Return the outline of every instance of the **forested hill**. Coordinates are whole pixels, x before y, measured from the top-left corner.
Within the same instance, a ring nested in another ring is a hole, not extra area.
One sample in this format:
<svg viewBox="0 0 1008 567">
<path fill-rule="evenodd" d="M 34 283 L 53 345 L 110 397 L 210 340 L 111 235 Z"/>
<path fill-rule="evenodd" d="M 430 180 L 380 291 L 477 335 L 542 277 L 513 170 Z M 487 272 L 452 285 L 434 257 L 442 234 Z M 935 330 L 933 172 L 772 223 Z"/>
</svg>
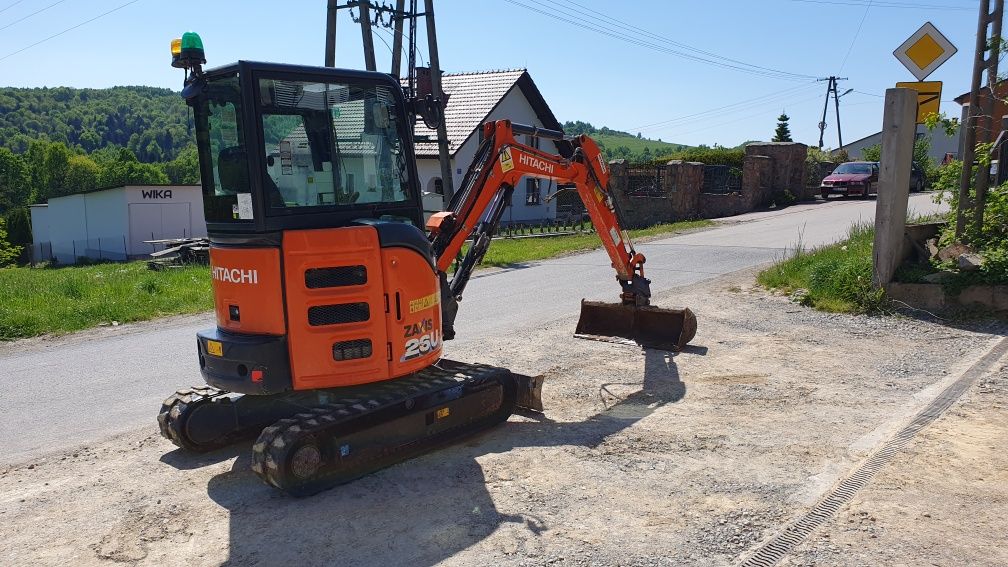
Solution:
<svg viewBox="0 0 1008 567">
<path fill-rule="evenodd" d="M 188 127 L 188 108 L 179 93 L 167 89 L 141 86 L 126 86 L 101 89 L 81 89 L 66 87 L 44 88 L 0 87 L 0 145 L 18 153 L 24 153 L 32 140 L 47 139 L 87 153 L 110 146 L 130 148 L 140 162 L 157 162 L 171 160 L 193 140 Z"/>
<path fill-rule="evenodd" d="M 666 157 L 690 148 L 690 146 L 645 138 L 639 133 L 635 135 L 630 133 L 611 129 L 607 127 L 595 127 L 591 123 L 580 121 L 568 121 L 563 124 L 565 133 L 569 135 L 587 134 L 597 142 L 606 158 L 611 159 L 627 159 L 633 161 L 649 161 L 654 159 Z"/>
</svg>

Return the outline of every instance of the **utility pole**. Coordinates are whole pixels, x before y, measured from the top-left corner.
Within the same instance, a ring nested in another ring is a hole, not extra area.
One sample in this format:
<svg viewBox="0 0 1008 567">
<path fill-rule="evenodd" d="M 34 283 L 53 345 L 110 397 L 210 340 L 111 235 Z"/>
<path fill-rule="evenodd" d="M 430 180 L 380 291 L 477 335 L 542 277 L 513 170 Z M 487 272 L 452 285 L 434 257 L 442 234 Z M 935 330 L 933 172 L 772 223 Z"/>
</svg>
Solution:
<svg viewBox="0 0 1008 567">
<path fill-rule="evenodd" d="M 439 63 L 433 5 L 433 0 L 425 0 L 425 10 L 431 79 L 432 88 L 442 116 L 437 125 L 439 156 L 442 183 L 444 194 L 444 203 L 446 208 L 454 193 L 453 186 L 453 181 L 445 122 L 443 115 L 441 76 L 441 69 Z"/>
<path fill-rule="evenodd" d="M 357 4 L 359 11 L 360 23 L 361 27 L 366 70 L 370 71 L 376 71 L 376 66 L 373 39 L 371 25 L 370 4 L 370 0 L 359 0 Z"/>
<path fill-rule="evenodd" d="M 324 65 L 327 67 L 335 67 L 335 58 L 336 36 L 338 4 L 338 0 L 328 0 L 327 7 L 326 39 Z"/>
<path fill-rule="evenodd" d="M 1001 47 L 1001 33 L 1003 14 L 1003 0 L 995 0 L 993 11 L 991 15 L 992 24 L 991 37 L 987 45 L 990 49 L 987 59 L 987 90 L 988 94 L 981 103 L 981 108 L 984 126 L 988 134 L 988 141 L 993 135 L 995 123 L 993 115 L 994 109 L 995 88 L 998 81 L 997 73 Z M 978 170 L 976 181 L 976 201 L 974 205 L 974 225 L 979 228 L 983 226 L 984 218 L 984 212 L 990 181 L 989 171 L 985 171 L 983 176 Z M 1000 161 L 997 166 L 1001 167 Z"/>
<path fill-rule="evenodd" d="M 403 16 L 405 5 L 405 0 L 397 0 L 394 17 L 393 42 L 392 53 L 391 74 L 395 79 L 400 79 L 401 56 L 403 33 Z"/>
<path fill-rule="evenodd" d="M 970 198 L 969 190 L 972 173 L 972 166 L 976 159 L 977 129 L 978 118 L 986 112 L 988 129 L 993 122 L 990 117 L 994 94 L 993 89 L 996 84 L 997 62 L 1000 50 L 1000 36 L 1003 13 L 1003 0 L 995 0 L 995 8 L 992 14 L 990 7 L 990 0 L 980 0 L 976 45 L 970 95 L 964 132 L 963 155 L 963 171 L 960 178 L 960 183 L 955 235 L 957 239 L 962 239 L 965 231 Z M 983 212 L 989 181 L 989 173 L 984 166 L 979 165 L 975 176 L 976 198 L 974 213 L 974 220 L 982 223 Z M 982 74 L 987 69 L 990 92 L 984 102 L 984 109 L 980 108 L 980 95 Z M 992 38 L 988 40 L 988 29 L 993 23 Z"/>
<path fill-rule="evenodd" d="M 831 94 L 832 94 L 834 102 L 837 122 L 838 136 L 838 149 L 843 147 L 840 123 L 839 103 L 838 100 L 840 96 L 837 92 L 837 85 L 839 81 L 847 80 L 847 77 L 841 77 L 831 76 L 829 77 L 817 79 L 818 82 L 827 81 L 828 83 L 822 116 L 822 118 L 819 124 L 820 134 L 818 147 L 822 150 L 823 144 L 824 132 L 827 125 L 825 121 Z"/>
</svg>

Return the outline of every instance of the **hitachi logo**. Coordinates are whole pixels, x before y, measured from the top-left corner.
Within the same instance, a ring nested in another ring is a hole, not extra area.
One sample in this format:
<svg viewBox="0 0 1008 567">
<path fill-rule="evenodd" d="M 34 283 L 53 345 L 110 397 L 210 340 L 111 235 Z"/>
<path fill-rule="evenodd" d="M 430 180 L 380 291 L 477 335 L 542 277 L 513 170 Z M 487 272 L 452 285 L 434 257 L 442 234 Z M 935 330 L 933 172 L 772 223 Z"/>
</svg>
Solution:
<svg viewBox="0 0 1008 567">
<path fill-rule="evenodd" d="M 143 199 L 172 199 L 172 189 L 145 189 L 141 191 Z"/>
<path fill-rule="evenodd" d="M 534 157 L 528 154 L 523 153 L 519 155 L 519 160 L 522 165 L 526 165 L 545 173 L 549 174 L 553 174 L 555 166 L 548 162 Z"/>
<path fill-rule="evenodd" d="M 216 267 L 212 267 L 212 275 L 213 279 L 221 282 L 245 284 L 258 284 L 258 279 L 257 270 L 253 269 L 246 270 L 234 268 Z"/>
</svg>

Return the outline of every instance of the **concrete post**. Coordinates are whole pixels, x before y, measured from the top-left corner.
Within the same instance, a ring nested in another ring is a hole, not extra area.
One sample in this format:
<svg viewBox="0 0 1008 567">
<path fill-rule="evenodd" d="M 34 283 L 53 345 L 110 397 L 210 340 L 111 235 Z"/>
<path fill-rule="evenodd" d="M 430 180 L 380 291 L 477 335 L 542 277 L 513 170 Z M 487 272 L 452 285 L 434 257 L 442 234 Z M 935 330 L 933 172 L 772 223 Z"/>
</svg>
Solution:
<svg viewBox="0 0 1008 567">
<path fill-rule="evenodd" d="M 903 88 L 889 88 L 885 94 L 880 167 L 876 208 L 873 256 L 873 285 L 877 288 L 883 287 L 890 282 L 902 259 L 901 255 L 903 243 L 908 203 L 910 174 L 916 126 L 917 94 L 915 90 Z"/>
</svg>

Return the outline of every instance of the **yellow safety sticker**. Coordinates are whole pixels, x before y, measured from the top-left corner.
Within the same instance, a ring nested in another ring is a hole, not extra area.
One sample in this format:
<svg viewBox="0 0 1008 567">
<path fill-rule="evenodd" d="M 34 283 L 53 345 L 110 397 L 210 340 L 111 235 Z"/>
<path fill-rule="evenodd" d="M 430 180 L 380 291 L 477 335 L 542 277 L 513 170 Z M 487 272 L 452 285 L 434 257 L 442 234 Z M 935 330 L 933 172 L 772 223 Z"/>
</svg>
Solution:
<svg viewBox="0 0 1008 567">
<path fill-rule="evenodd" d="M 409 305 L 410 314 L 430 308 L 440 303 L 440 295 L 439 291 L 434 293 L 417 299 L 410 300 Z"/>
<path fill-rule="evenodd" d="M 450 409 L 447 407 L 445 407 L 438 410 L 437 409 L 436 415 L 437 419 L 443 419 L 448 417 L 450 413 Z"/>
<path fill-rule="evenodd" d="M 514 165 L 511 153 L 509 148 L 504 148 L 501 154 L 500 160 L 502 172 L 507 172 L 514 169 Z"/>
<path fill-rule="evenodd" d="M 220 357 L 224 356 L 223 355 L 223 350 L 221 342 L 212 340 L 208 340 L 206 346 L 208 354 Z"/>
</svg>

